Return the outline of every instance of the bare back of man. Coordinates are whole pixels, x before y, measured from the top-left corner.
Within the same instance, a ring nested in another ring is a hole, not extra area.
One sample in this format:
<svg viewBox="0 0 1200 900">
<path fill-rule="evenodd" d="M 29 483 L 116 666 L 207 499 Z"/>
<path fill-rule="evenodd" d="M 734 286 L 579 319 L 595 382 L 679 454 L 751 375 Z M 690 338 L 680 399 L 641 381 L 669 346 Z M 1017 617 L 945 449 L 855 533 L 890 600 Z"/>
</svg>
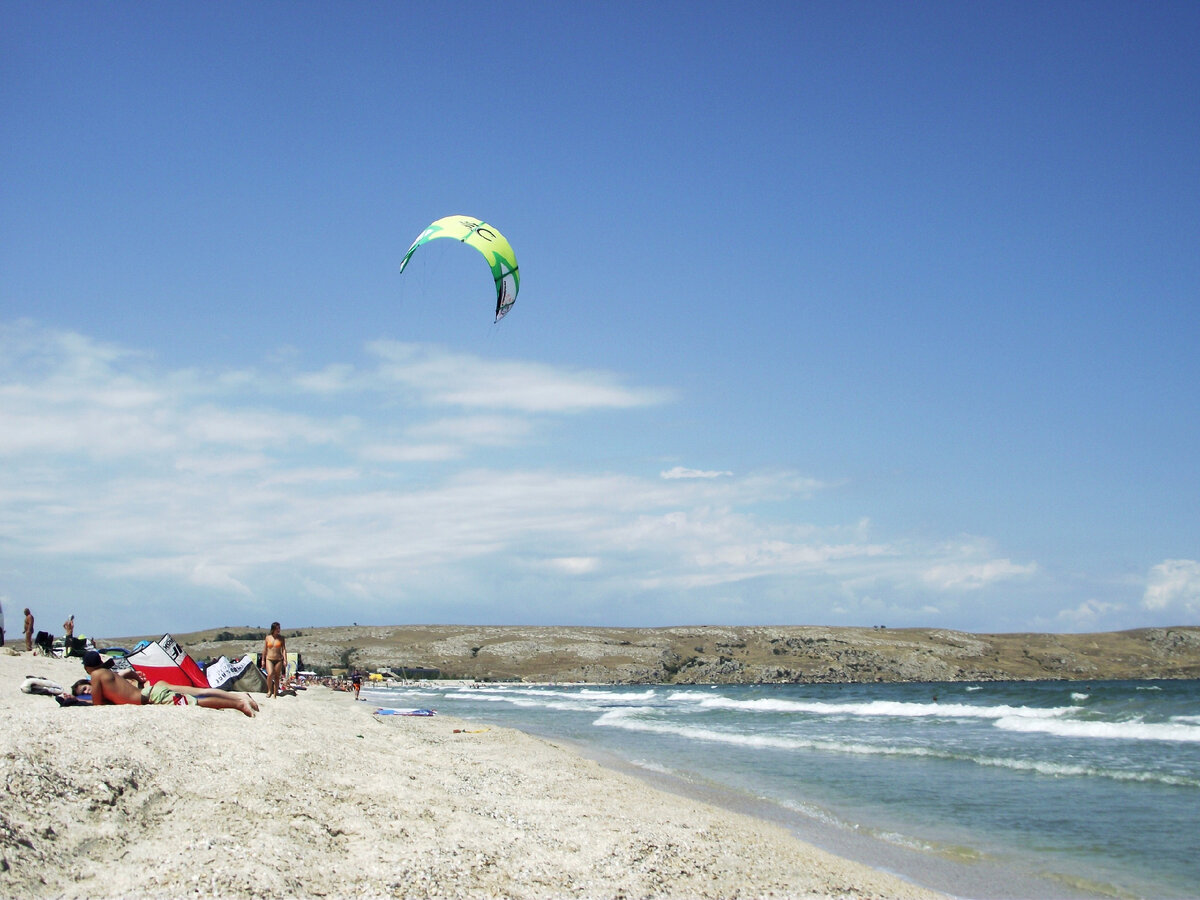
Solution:
<svg viewBox="0 0 1200 900">
<path fill-rule="evenodd" d="M 87 668 L 92 684 L 92 705 L 116 705 L 121 704 L 140 705 L 144 703 L 140 686 L 133 680 L 118 675 L 110 668 L 101 667 L 97 668 Z"/>
</svg>

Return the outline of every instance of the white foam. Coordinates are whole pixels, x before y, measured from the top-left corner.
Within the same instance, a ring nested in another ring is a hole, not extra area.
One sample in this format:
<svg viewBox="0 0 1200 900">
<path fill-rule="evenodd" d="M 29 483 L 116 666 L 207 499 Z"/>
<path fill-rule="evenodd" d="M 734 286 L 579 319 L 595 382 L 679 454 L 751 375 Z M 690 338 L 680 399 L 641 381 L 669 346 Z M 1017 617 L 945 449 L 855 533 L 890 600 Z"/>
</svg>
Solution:
<svg viewBox="0 0 1200 900">
<path fill-rule="evenodd" d="M 1047 776 L 1101 777 L 1119 781 L 1146 782 L 1194 787 L 1200 787 L 1200 779 L 1153 772 L 1115 770 L 1079 764 L 1069 764 L 1012 757 L 985 756 L 927 747 L 908 745 L 869 744 L 862 742 L 823 740 L 787 736 L 729 732 L 695 726 L 674 724 L 646 717 L 657 710 L 629 708 L 607 711 L 592 723 L 598 726 L 612 727 L 628 731 L 669 735 L 685 739 L 753 749 L 792 750 L 808 750 L 869 756 L 939 759 Z M 1014 716 L 1011 721 L 1038 724 L 1039 720 L 1024 720 Z M 1042 720 L 1045 726 L 1061 724 Z"/>
<path fill-rule="evenodd" d="M 643 701 L 655 699 L 657 695 L 655 689 L 650 689 L 639 693 L 617 692 L 609 690 L 583 689 L 578 692 L 578 696 L 602 697 L 608 700 L 624 702 L 635 701 Z"/>
<path fill-rule="evenodd" d="M 631 764 L 643 770 L 662 775 L 670 776 L 684 780 L 690 780 L 686 776 L 667 766 L 651 760 L 641 759 L 631 759 Z"/>
<path fill-rule="evenodd" d="M 726 709 L 747 712 L 780 713 L 803 713 L 817 715 L 918 718 L 924 717 L 971 718 L 994 719 L 1012 716 L 1036 718 L 1056 718 L 1075 712 L 1073 707 L 1040 707 L 984 706 L 960 703 L 918 703 L 899 701 L 867 701 L 859 703 L 833 703 L 814 701 L 796 701 L 765 698 L 746 700 L 737 700 L 725 697 L 706 697 L 687 692 L 677 692 L 666 698 L 673 701 L 688 701 L 703 709 Z"/>
<path fill-rule="evenodd" d="M 518 708 L 584 712 L 597 712 L 634 703 L 641 704 L 654 699 L 657 693 L 652 689 L 635 693 L 626 693 L 593 689 L 569 690 L 550 688 L 526 688 L 490 685 L 485 687 L 458 690 L 447 696 L 471 702 L 492 703 L 505 703 Z"/>
<path fill-rule="evenodd" d="M 1013 716 L 1000 718 L 994 723 L 995 727 L 1008 731 L 1027 733 L 1042 733 L 1061 737 L 1118 740 L 1187 742 L 1200 743 L 1200 727 L 1179 722 L 1149 723 L 1138 721 L 1114 722 L 1066 720 L 1049 721 Z"/>
</svg>

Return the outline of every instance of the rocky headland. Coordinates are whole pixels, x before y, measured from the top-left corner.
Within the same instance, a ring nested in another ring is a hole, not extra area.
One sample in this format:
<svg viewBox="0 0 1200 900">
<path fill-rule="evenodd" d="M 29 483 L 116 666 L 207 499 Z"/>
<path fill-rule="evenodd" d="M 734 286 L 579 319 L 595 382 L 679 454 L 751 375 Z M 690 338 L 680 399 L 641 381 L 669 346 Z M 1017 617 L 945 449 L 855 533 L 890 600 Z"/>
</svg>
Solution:
<svg viewBox="0 0 1200 900">
<path fill-rule="evenodd" d="M 980 634 L 933 628 L 868 628 L 808 626 L 692 626 L 648 628 L 416 625 L 412 626 L 362 626 L 284 629 L 288 650 L 300 652 L 304 666 L 323 672 L 354 667 L 371 671 L 387 670 L 419 677 L 602 683 L 711 683 L 914 682 L 1200 678 L 1200 627 L 1186 626 L 1087 634 L 1028 633 Z M 195 659 L 260 652 L 265 628 L 239 625 L 174 636 Z M 112 640 L 114 644 L 130 647 L 137 637 Z"/>
</svg>

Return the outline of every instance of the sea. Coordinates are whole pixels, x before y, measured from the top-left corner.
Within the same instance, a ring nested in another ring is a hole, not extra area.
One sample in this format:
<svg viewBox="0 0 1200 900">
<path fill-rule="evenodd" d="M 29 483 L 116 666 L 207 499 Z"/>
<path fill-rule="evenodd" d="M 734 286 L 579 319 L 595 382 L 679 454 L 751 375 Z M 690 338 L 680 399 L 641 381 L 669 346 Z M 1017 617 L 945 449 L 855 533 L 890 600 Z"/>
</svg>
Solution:
<svg viewBox="0 0 1200 900">
<path fill-rule="evenodd" d="M 363 699 L 382 708 L 428 708 L 477 723 L 514 728 L 555 741 L 664 788 L 778 823 L 809 843 L 957 897 L 984 900 L 1109 897 L 1200 898 L 1200 681 L 1156 681 L 638 686 L 411 683 L 363 690 Z"/>
</svg>

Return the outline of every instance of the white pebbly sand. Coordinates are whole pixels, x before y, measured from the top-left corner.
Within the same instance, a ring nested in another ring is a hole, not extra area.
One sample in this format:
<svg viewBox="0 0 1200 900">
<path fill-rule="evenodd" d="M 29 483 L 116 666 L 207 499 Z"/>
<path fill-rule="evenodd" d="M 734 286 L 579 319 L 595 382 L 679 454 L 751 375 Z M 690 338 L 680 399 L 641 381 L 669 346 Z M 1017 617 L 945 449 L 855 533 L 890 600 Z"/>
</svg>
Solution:
<svg viewBox="0 0 1200 900">
<path fill-rule="evenodd" d="M 84 674 L 79 662 L 16 653 L 0 648 L 0 748 L 5 786 L 0 808 L 0 897 L 131 898 L 234 897 L 257 898 L 738 898 L 767 897 L 932 898 L 941 895 L 813 848 L 773 825 L 656 790 L 552 743 L 511 730 L 474 725 L 449 717 L 373 717 L 371 705 L 321 687 L 271 701 L 257 695 L 262 711 L 257 717 L 193 707 L 60 707 L 52 698 L 19 692 L 24 675 L 40 675 L 67 686 Z"/>
</svg>

